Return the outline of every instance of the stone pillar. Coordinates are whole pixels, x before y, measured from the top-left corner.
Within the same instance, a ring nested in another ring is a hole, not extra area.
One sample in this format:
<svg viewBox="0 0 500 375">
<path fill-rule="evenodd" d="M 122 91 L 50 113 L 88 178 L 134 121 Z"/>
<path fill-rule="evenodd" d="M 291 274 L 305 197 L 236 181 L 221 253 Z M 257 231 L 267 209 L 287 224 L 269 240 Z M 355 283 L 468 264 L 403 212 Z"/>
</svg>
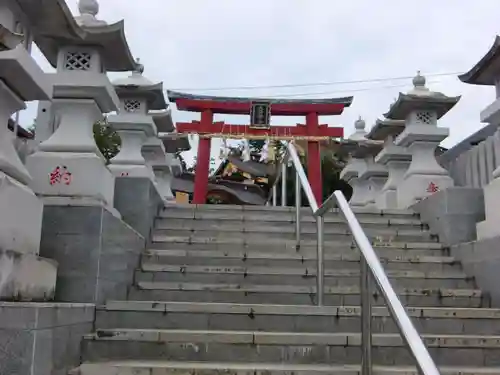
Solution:
<svg viewBox="0 0 500 375">
<path fill-rule="evenodd" d="M 368 199 L 369 195 L 369 182 L 365 179 L 360 180 L 359 175 L 366 167 L 366 161 L 362 159 L 351 157 L 348 163 L 341 173 L 340 178 L 344 180 L 351 185 L 353 189 L 353 193 L 351 198 L 349 202 L 351 206 L 356 207 L 360 207 L 364 206 Z"/>
<path fill-rule="evenodd" d="M 153 171 L 155 178 L 154 183 L 160 195 L 165 203 L 175 201 L 171 188 L 172 176 L 171 163 L 172 156 L 166 153 L 162 140 L 156 137 L 151 137 L 144 145 L 142 149 L 142 153 L 149 168 Z"/>
<path fill-rule="evenodd" d="M 141 151 L 144 144 L 148 137 L 152 135 L 150 132 L 146 132 L 141 123 L 135 123 L 136 128 L 133 129 L 134 125 L 128 126 L 120 122 L 112 116 L 110 124 L 117 132 L 121 140 L 121 146 L 120 151 L 115 157 L 111 159 L 109 168 L 116 177 L 148 178 L 154 181 L 154 177 L 152 169 L 146 163 L 146 161 Z"/>
<path fill-rule="evenodd" d="M 119 102 L 118 98 L 103 70 L 103 64 L 99 50 L 91 47 L 75 45 L 61 48 L 58 55 L 57 73 L 52 74 L 54 93 L 52 109 L 56 120 L 55 131 L 50 137 L 39 145 L 39 150 L 27 158 L 27 168 L 33 176 L 33 185 L 35 192 L 44 198 L 45 202 L 55 205 L 77 205 L 103 206 L 118 217 L 118 212 L 113 209 L 114 189 L 114 177 L 105 164 L 105 160 L 94 141 L 93 130 L 94 123 L 103 119 L 102 113 L 117 110 Z"/>
<path fill-rule="evenodd" d="M 14 146 L 12 135 L 8 128 L 8 120 L 15 113 L 26 108 L 25 101 L 46 100 L 51 97 L 51 89 L 46 76 L 29 54 L 20 44 L 16 48 L 0 51 L 0 248 L 0 299 L 13 300 L 36 301 L 49 300 L 54 297 L 57 266 L 56 262 L 39 257 L 43 204 L 36 196 L 29 186 L 32 182 L 31 176 L 19 158 Z M 0 5 L 0 23 L 9 25 L 10 14 Z"/>
<path fill-rule="evenodd" d="M 378 162 L 385 164 L 388 170 L 388 177 L 386 182 L 382 189 L 381 193 L 377 199 L 376 204 L 379 209 L 394 209 L 403 208 L 399 201 L 398 194 L 398 189 L 411 162 L 411 155 L 407 154 L 407 160 L 387 159 L 379 158 Z M 401 158 L 405 157 L 401 151 Z"/>
</svg>

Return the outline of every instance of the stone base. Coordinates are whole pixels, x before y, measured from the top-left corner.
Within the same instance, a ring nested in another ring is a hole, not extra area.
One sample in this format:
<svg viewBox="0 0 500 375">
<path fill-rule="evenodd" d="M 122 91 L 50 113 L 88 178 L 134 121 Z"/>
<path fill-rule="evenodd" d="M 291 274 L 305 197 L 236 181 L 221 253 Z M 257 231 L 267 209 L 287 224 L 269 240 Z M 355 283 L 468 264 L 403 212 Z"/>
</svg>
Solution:
<svg viewBox="0 0 500 375">
<path fill-rule="evenodd" d="M 67 375 L 68 371 L 80 365 L 80 352 L 82 336 L 92 331 L 95 311 L 95 305 L 47 303 L 14 303 L 2 302 L 0 306 L 0 367 L 0 374 L 5 375 Z"/>
<path fill-rule="evenodd" d="M 176 200 L 172 192 L 171 187 L 173 176 L 171 172 L 170 167 L 166 168 L 153 168 L 155 175 L 156 179 L 156 183 L 158 191 L 164 202 L 170 202 Z"/>
<path fill-rule="evenodd" d="M 38 254 L 40 240 L 43 210 L 43 204 L 29 188 L 10 177 L 0 172 L 0 249 L 14 251 L 27 254 Z"/>
<path fill-rule="evenodd" d="M 6 251 L 0 250 L 0 300 L 17 301 L 48 301 L 53 299 L 55 291 L 57 270 L 57 263 L 53 260 L 41 258 L 36 255 L 30 254 L 25 254 L 8 250 Z"/>
<path fill-rule="evenodd" d="M 112 206 L 114 197 L 114 177 L 110 171 L 105 165 L 103 159 L 98 155 L 91 153 L 39 152 L 28 156 L 26 163 L 27 167 L 33 178 L 33 189 L 37 194 L 42 196 L 75 197 L 86 198 L 104 202 L 107 206 Z M 51 175 L 55 175 L 59 166 L 60 179 L 51 179 Z"/>
<path fill-rule="evenodd" d="M 110 299 L 126 299 L 128 287 L 132 284 L 134 271 L 139 266 L 139 259 L 145 243 L 144 238 L 124 222 L 117 218 L 103 207 L 51 206 L 45 205 L 44 214 L 40 255 L 57 261 L 59 265 L 55 297 L 57 301 L 68 302 L 80 302 L 101 304 Z"/>
<path fill-rule="evenodd" d="M 128 165 L 112 164 L 108 166 L 109 169 L 115 177 L 142 178 L 149 178 L 150 180 L 154 180 L 154 174 L 151 168 L 145 165 Z"/>
<path fill-rule="evenodd" d="M 133 228 L 147 240 L 149 239 L 154 225 L 154 221 L 160 210 L 165 205 L 154 183 L 149 178 L 116 178 L 114 207 L 121 213 L 123 220 Z"/>
<path fill-rule="evenodd" d="M 493 180 L 487 185 L 483 187 L 484 197 L 485 216 L 485 220 L 477 224 L 477 236 L 478 240 L 500 236 L 500 210 L 497 208 L 500 207 L 500 179 L 498 178 Z"/>
<path fill-rule="evenodd" d="M 419 213 L 423 221 L 429 225 L 432 233 L 439 235 L 440 242 L 447 246 L 453 245 L 464 242 L 468 242 L 476 239 L 476 223 L 484 218 L 484 207 L 483 190 L 479 188 L 453 187 L 436 193 L 419 202 L 411 207 L 415 211 Z"/>
<path fill-rule="evenodd" d="M 397 190 L 389 189 L 391 190 L 388 190 L 382 191 L 376 200 L 376 207 L 379 209 L 398 209 L 399 207 L 398 199 Z"/>
<path fill-rule="evenodd" d="M 398 187 L 398 198 L 401 208 L 405 209 L 436 193 L 436 191 L 431 190 L 434 185 L 439 192 L 455 185 L 453 181 L 448 175 L 424 175 L 414 174 L 405 177 L 405 178 Z"/>
</svg>

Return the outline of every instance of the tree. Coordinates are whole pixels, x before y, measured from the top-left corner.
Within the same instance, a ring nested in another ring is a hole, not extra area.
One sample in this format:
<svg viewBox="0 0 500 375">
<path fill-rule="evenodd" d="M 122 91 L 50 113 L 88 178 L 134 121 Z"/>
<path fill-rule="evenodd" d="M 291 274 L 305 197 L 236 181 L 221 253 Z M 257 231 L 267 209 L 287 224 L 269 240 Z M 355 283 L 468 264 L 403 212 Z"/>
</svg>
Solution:
<svg viewBox="0 0 500 375">
<path fill-rule="evenodd" d="M 98 147 L 100 151 L 103 155 L 108 163 L 113 157 L 117 155 L 120 150 L 121 144 L 121 140 L 117 132 L 112 129 L 109 125 L 105 119 L 104 121 L 96 122 L 93 127 L 94 138 Z"/>
</svg>

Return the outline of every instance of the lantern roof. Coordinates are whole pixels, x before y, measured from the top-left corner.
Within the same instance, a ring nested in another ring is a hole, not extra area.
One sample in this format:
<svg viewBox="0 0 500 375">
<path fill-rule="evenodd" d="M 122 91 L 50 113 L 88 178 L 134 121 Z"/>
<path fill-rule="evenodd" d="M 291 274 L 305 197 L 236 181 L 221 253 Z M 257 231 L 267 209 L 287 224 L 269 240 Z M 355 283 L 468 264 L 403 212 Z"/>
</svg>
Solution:
<svg viewBox="0 0 500 375">
<path fill-rule="evenodd" d="M 96 18 L 99 8 L 97 0 L 79 0 L 79 7 L 80 15 L 74 18 L 64 0 L 17 0 L 17 6 L 24 17 L 31 26 L 33 33 L 34 41 L 52 66 L 56 68 L 59 50 L 63 47 L 70 46 L 82 46 L 99 47 L 104 66 L 107 71 L 128 71 L 135 68 L 135 63 L 126 39 L 123 21 L 108 25 L 107 23 Z"/>
<path fill-rule="evenodd" d="M 149 110 L 162 110 L 167 109 L 168 105 L 166 102 L 162 82 L 156 84 L 143 76 L 144 71 L 144 67 L 138 58 L 135 68 L 130 76 L 113 81 L 117 94 L 120 98 L 133 97 L 145 97 L 147 100 Z"/>
<path fill-rule="evenodd" d="M 426 78 L 418 73 L 413 79 L 414 88 L 406 94 L 400 93 L 398 98 L 391 106 L 389 110 L 384 116 L 389 119 L 394 120 L 405 120 L 410 113 L 417 110 L 430 111 L 436 112 L 438 120 L 443 116 L 457 104 L 461 97 L 449 97 L 442 93 L 429 90 L 426 86 Z"/>
<path fill-rule="evenodd" d="M 405 120 L 377 119 L 375 124 L 367 135 L 366 138 L 374 140 L 385 140 L 391 136 L 395 137 L 401 133 L 405 128 Z"/>
</svg>

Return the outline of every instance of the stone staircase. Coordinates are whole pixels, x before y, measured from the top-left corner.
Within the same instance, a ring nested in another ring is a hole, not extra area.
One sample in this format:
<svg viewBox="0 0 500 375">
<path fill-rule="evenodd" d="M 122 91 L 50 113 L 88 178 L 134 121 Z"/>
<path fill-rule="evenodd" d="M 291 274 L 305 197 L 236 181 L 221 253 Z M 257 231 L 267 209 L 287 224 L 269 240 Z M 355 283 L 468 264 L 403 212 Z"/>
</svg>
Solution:
<svg viewBox="0 0 500 375">
<path fill-rule="evenodd" d="M 360 374 L 360 336 L 359 255 L 342 215 L 329 212 L 325 217 L 325 307 L 315 307 L 316 225 L 308 209 L 303 209 L 301 249 L 296 249 L 294 237 L 294 208 L 215 206 L 170 206 L 165 208 L 157 220 L 152 242 L 144 253 L 127 301 L 111 301 L 97 309 L 95 332 L 83 339 L 83 365 L 74 372 L 84 375 L 239 374 Z M 500 310 L 490 308 L 488 297 L 475 287 L 474 280 L 463 273 L 461 267 L 413 213 L 404 211 L 357 211 L 357 217 L 373 244 L 395 288 L 427 345 L 432 356 L 444 374 L 500 374 Z M 373 357 L 375 374 L 417 374 L 415 364 L 378 292 L 373 290 Z"/>
</svg>

